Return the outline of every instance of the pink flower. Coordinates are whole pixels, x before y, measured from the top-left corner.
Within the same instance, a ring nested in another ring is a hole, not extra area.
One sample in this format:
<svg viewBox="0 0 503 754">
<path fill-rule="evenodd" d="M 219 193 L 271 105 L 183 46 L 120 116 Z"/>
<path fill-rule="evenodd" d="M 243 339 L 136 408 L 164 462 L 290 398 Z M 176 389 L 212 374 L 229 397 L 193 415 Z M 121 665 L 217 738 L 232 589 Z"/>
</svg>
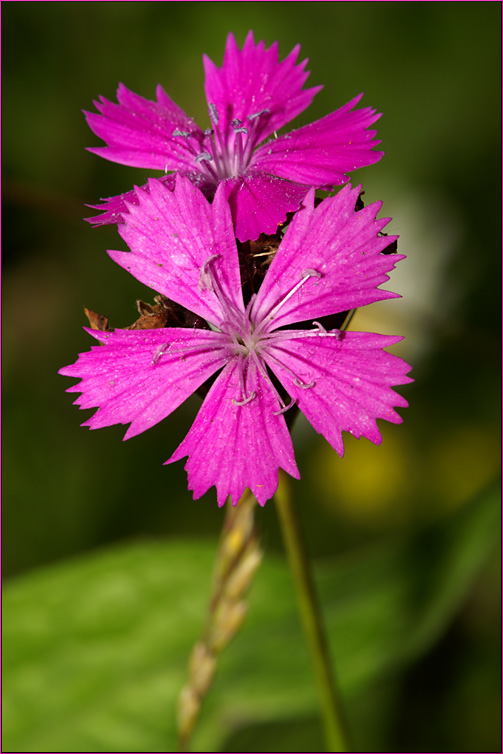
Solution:
<svg viewBox="0 0 503 754">
<path fill-rule="evenodd" d="M 396 238 L 378 234 L 389 220 L 376 218 L 380 202 L 354 212 L 359 190 L 347 186 L 315 208 L 312 189 L 290 223 L 260 287 L 247 303 L 243 300 L 239 262 L 230 209 L 223 184 L 218 188 L 212 205 L 189 180 L 179 175 L 173 192 L 151 178 L 147 191 L 137 188 L 137 205 L 130 204 L 118 231 L 132 251 L 109 251 L 110 256 L 138 279 L 208 322 L 208 328 L 165 328 L 150 330 L 87 331 L 103 344 L 81 354 L 75 364 L 61 369 L 61 374 L 82 379 L 68 391 L 83 393 L 75 402 L 83 409 L 100 406 L 98 411 L 84 424 L 93 429 L 119 423 L 131 423 L 124 439 L 137 435 L 165 418 L 211 377 L 217 374 L 187 436 L 166 464 L 187 456 L 188 485 L 197 499 L 214 484 L 220 506 L 230 494 L 234 505 L 248 486 L 262 505 L 275 493 L 279 466 L 298 479 L 292 443 L 284 414 L 294 403 L 339 454 L 343 454 L 342 430 L 380 444 L 377 417 L 398 424 L 402 420 L 392 407 L 408 403 L 390 387 L 409 382 L 407 363 L 383 350 L 402 338 L 365 333 L 324 329 L 320 318 L 398 295 L 378 288 L 401 256 L 380 253 Z M 307 329 L 296 329 L 295 323 L 308 321 Z"/>
<path fill-rule="evenodd" d="M 223 64 L 220 69 L 204 55 L 205 87 L 211 127 L 203 130 L 172 101 L 160 85 L 156 89 L 157 102 L 146 100 L 120 84 L 117 93 L 118 105 L 102 98 L 94 103 L 101 114 L 85 113 L 89 126 L 108 146 L 88 150 L 112 161 L 137 167 L 179 172 L 189 177 L 211 199 L 221 182 L 230 205 L 238 240 L 257 239 L 261 232 L 273 233 L 289 212 L 296 211 L 310 187 L 329 190 L 346 182 L 348 171 L 377 162 L 384 153 L 371 150 L 380 142 L 373 140 L 376 132 L 367 128 L 380 117 L 370 107 L 352 111 L 362 94 L 336 111 L 312 123 L 263 143 L 269 137 L 306 109 L 322 86 L 302 89 L 309 75 L 304 69 L 307 62 L 295 63 L 301 46 L 296 46 L 284 61 L 279 62 L 277 42 L 266 50 L 263 40 L 256 45 L 250 31 L 241 51 L 232 33 L 228 36 Z M 95 207 L 105 213 L 88 220 L 95 224 L 122 222 L 122 215 L 127 209 L 126 203 L 136 203 L 136 193 L 130 192 L 106 200 Z M 160 179 L 170 187 L 174 187 L 174 176 L 171 172 Z"/>
</svg>

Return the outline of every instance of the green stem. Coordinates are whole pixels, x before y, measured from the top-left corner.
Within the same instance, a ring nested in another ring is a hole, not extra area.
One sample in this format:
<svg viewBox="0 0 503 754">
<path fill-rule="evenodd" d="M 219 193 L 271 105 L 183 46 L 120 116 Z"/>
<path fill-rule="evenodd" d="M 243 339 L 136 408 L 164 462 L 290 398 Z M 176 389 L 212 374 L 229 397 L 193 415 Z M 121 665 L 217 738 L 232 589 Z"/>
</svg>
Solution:
<svg viewBox="0 0 503 754">
<path fill-rule="evenodd" d="M 275 497 L 283 535 L 297 593 L 302 621 L 311 654 L 321 702 L 327 748 L 328 752 L 351 752 L 347 724 L 333 673 L 328 644 L 323 627 L 320 607 L 317 597 L 311 570 L 297 516 L 291 495 L 288 481 L 285 475 L 280 471 L 279 485 Z"/>
</svg>

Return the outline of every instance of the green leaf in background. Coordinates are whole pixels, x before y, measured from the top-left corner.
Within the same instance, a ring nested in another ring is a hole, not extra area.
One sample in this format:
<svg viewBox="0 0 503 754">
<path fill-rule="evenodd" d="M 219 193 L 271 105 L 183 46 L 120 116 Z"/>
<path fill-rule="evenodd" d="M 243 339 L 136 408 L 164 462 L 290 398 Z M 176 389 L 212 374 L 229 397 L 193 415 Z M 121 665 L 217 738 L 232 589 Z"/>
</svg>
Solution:
<svg viewBox="0 0 503 754">
<path fill-rule="evenodd" d="M 174 706 L 185 677 L 188 654 L 203 625 L 216 544 L 194 541 L 158 543 L 153 541 L 119 547 L 45 569 L 11 581 L 4 589 L 4 620 L 3 750 L 15 752 L 38 751 L 175 751 Z M 499 535 L 499 493 L 496 487 L 455 514 L 410 539 L 362 553 L 360 557 L 318 564 L 317 579 L 337 671 L 358 739 L 357 699 L 382 679 L 387 683 L 438 640 L 461 605 Z M 285 721 L 281 750 L 297 750 L 296 732 L 300 719 L 305 718 L 317 746 L 320 740 L 316 729 L 317 701 L 288 568 L 282 560 L 266 556 L 250 595 L 250 614 L 240 635 L 222 655 L 216 681 L 206 701 L 193 746 L 196 751 L 221 751 L 227 739 L 253 723 L 261 730 L 262 740 L 247 751 L 270 751 L 266 725 Z"/>
</svg>

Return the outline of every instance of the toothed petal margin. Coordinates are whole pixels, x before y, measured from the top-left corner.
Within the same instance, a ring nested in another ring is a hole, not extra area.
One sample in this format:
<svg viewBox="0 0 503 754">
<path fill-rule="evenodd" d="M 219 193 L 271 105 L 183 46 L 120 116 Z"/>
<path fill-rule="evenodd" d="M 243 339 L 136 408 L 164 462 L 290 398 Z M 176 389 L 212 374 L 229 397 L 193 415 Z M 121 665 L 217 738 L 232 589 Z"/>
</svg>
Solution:
<svg viewBox="0 0 503 754">
<path fill-rule="evenodd" d="M 361 94 L 339 109 L 322 118 L 283 135 L 264 144 L 255 151 L 251 164 L 256 168 L 296 182 L 319 188 L 330 189 L 347 181 L 349 172 L 378 162 L 385 153 L 372 151 L 380 142 L 374 139 L 377 131 L 368 129 L 379 117 L 372 108 L 368 107 L 356 110 L 350 110 L 359 102 Z"/>
<path fill-rule="evenodd" d="M 103 214 L 83 219 L 95 226 L 109 224 L 120 224 L 124 222 L 123 215 L 129 212 L 128 206 L 131 204 L 138 206 L 139 202 L 139 194 L 138 189 L 134 189 L 119 195 L 101 199 L 102 203 L 94 205 L 87 205 L 92 209 L 101 210 Z M 172 191 L 175 186 L 176 175 L 172 173 L 156 179 Z M 142 191 L 149 193 L 149 185 L 148 183 L 138 188 Z"/>
<path fill-rule="evenodd" d="M 202 384 L 228 361 L 228 340 L 222 334 L 205 330 L 177 328 L 161 328 L 153 330 L 119 330 L 104 332 L 83 328 L 103 344 L 79 355 L 76 363 L 58 370 L 61 375 L 82 378 L 78 384 L 68 388 L 67 392 L 81 392 L 75 403 L 83 409 L 99 407 L 97 412 L 82 425 L 95 429 L 116 424 L 132 423 L 123 439 L 127 439 L 152 427 L 170 414 Z M 160 350 L 164 351 L 155 364 L 155 355 Z"/>
<path fill-rule="evenodd" d="M 253 32 L 249 31 L 241 51 L 238 46 L 233 34 L 228 35 L 223 63 L 220 69 L 204 54 L 203 59 L 205 74 L 205 90 L 208 103 L 215 104 L 220 116 L 219 127 L 225 130 L 234 118 L 244 121 L 246 117 L 265 109 L 269 110 L 269 115 L 257 136 L 259 141 L 283 126 L 308 107 L 321 86 L 302 89 L 309 75 L 305 69 L 307 59 L 297 64 L 300 45 L 296 46 L 283 61 L 279 62 L 277 41 L 266 49 L 263 40 L 255 44 Z"/>
<path fill-rule="evenodd" d="M 267 352 L 277 359 L 269 365 L 316 431 L 323 435 L 341 457 L 344 449 L 341 432 L 346 431 L 358 438 L 363 436 L 377 444 L 381 443 L 381 436 L 375 419 L 383 419 L 392 423 L 402 423 L 401 418 L 392 407 L 408 407 L 407 401 L 393 390 L 392 386 L 409 383 L 413 380 L 405 375 L 411 368 L 406 362 L 382 349 L 399 342 L 403 338 L 369 333 L 331 331 L 327 333 L 314 333 L 310 336 L 293 337 L 269 348 Z M 313 387 L 301 388 L 293 381 L 291 371 L 305 384 L 314 383 Z M 290 373 L 279 365 L 278 361 L 289 369 Z"/>
<path fill-rule="evenodd" d="M 106 147 L 89 148 L 89 151 L 111 161 L 131 166 L 163 170 L 190 169 L 193 165 L 193 156 L 183 143 L 172 136 L 175 130 L 192 132 L 200 141 L 203 137 L 202 132 L 190 117 L 172 101 L 160 86 L 157 87 L 158 102 L 145 99 L 120 84 L 117 92 L 118 104 L 110 101 L 103 97 L 94 103 L 100 114 L 84 111 L 88 125 L 94 133 L 106 143 Z"/>
<path fill-rule="evenodd" d="M 288 228 L 257 295 L 253 309 L 256 320 L 265 319 L 273 309 L 304 277 L 307 269 L 318 273 L 286 300 L 274 317 L 274 328 L 321 317 L 398 296 L 390 291 L 378 289 L 380 285 L 388 280 L 388 273 L 403 256 L 380 254 L 397 236 L 378 236 L 379 232 L 389 222 L 388 218 L 375 219 L 381 203 L 377 202 L 357 212 L 353 211 L 361 187 L 353 188 L 348 184 L 336 196 L 325 199 L 314 209 L 314 190 L 310 190 L 303 203 L 303 207 L 296 213 Z"/>
<path fill-rule="evenodd" d="M 145 284 L 214 324 L 218 324 L 224 317 L 218 299 L 212 291 L 200 286 L 201 271 L 210 256 L 217 254 L 220 258 L 218 269 L 222 287 L 228 298 L 239 310 L 244 308 L 241 289 L 238 257 L 230 211 L 222 191 L 218 190 L 211 206 L 200 191 L 185 177 L 177 175 L 175 189 L 171 191 L 154 179 L 149 180 L 149 193 L 137 188 L 138 205 L 128 204 L 128 213 L 123 216 L 124 223 L 118 227 L 119 232 L 130 248 L 130 252 L 110 250 L 109 255 L 141 282 Z"/>
</svg>

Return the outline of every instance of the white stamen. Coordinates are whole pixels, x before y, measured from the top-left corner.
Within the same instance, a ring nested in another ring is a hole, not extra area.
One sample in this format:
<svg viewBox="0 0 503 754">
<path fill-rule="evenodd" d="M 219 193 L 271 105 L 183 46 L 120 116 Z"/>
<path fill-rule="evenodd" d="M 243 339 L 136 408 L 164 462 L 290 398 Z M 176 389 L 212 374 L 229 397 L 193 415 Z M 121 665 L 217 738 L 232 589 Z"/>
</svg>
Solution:
<svg viewBox="0 0 503 754">
<path fill-rule="evenodd" d="M 295 385 L 303 389 L 309 389 L 315 386 L 315 381 L 311 381 L 310 383 L 305 383 L 300 380 L 296 377 L 293 381 Z"/>
<path fill-rule="evenodd" d="M 205 161 L 212 161 L 213 159 L 210 153 L 208 152 L 202 152 L 196 156 L 195 159 L 196 162 Z"/>
<path fill-rule="evenodd" d="M 247 305 L 245 310 L 245 314 L 248 321 L 250 317 L 250 312 L 257 296 L 257 294 L 253 293 L 250 298 L 250 300 Z"/>
<path fill-rule="evenodd" d="M 247 361 L 246 356 L 239 356 L 238 359 L 238 372 L 239 376 L 240 388 L 242 399 L 240 400 L 232 399 L 233 403 L 238 406 L 242 406 L 245 405 L 251 401 L 256 397 L 255 391 L 252 391 L 249 396 L 246 395 L 245 374 L 246 367 Z"/>
<path fill-rule="evenodd" d="M 252 392 L 249 396 L 240 401 L 237 400 L 233 398 L 232 403 L 238 406 L 242 406 L 245 405 L 251 401 L 256 397 L 256 393 Z"/>
<path fill-rule="evenodd" d="M 166 353 L 169 349 L 170 343 L 167 342 L 162 344 L 155 350 L 151 360 L 151 365 L 154 365 L 158 363 L 162 355 Z"/>
<path fill-rule="evenodd" d="M 309 268 L 303 270 L 301 274 L 303 278 L 314 277 L 319 278 L 323 277 L 321 273 L 313 269 Z"/>
<path fill-rule="evenodd" d="M 270 113 L 270 110 L 267 108 L 265 108 L 261 110 L 248 116 L 248 120 L 252 121 L 260 117 L 261 115 Z"/>
<path fill-rule="evenodd" d="M 290 403 L 289 404 L 284 406 L 280 409 L 276 411 L 273 412 L 274 415 L 279 415 L 285 413 L 291 408 L 292 408 L 295 403 L 295 399 L 291 399 Z"/>
<path fill-rule="evenodd" d="M 340 339 L 343 333 L 343 331 L 336 329 L 330 331 L 317 329 L 311 330 L 296 330 L 276 331 L 263 336 L 265 340 L 272 344 L 278 343 L 284 340 L 290 340 L 298 338 L 306 338 L 311 337 L 318 338 L 322 337 Z"/>
<path fill-rule="evenodd" d="M 287 372 L 291 377 L 294 384 L 298 387 L 305 389 L 309 389 L 315 386 L 315 382 L 306 383 L 301 380 L 293 371 L 268 351 L 264 356 L 265 361 L 271 361 Z M 281 350 L 279 346 L 277 350 Z"/>
<path fill-rule="evenodd" d="M 208 270 L 208 266 L 212 260 L 216 259 L 220 256 L 217 254 L 213 254 L 205 261 L 201 268 L 199 277 L 199 281 L 198 286 L 200 291 L 207 290 L 212 291 L 214 290 L 213 286 L 212 277 Z"/>
<path fill-rule="evenodd" d="M 267 320 L 270 321 L 274 319 L 277 313 L 284 305 L 306 282 L 311 277 L 319 278 L 323 277 L 321 273 L 313 269 L 305 269 L 301 272 L 302 276 L 301 280 L 271 309 L 267 315 Z M 265 315 L 262 319 L 262 324 L 266 324 L 266 318 Z"/>
<path fill-rule="evenodd" d="M 218 125 L 219 119 L 218 111 L 214 103 L 209 103 L 208 108 L 209 116 L 214 125 Z"/>
</svg>

